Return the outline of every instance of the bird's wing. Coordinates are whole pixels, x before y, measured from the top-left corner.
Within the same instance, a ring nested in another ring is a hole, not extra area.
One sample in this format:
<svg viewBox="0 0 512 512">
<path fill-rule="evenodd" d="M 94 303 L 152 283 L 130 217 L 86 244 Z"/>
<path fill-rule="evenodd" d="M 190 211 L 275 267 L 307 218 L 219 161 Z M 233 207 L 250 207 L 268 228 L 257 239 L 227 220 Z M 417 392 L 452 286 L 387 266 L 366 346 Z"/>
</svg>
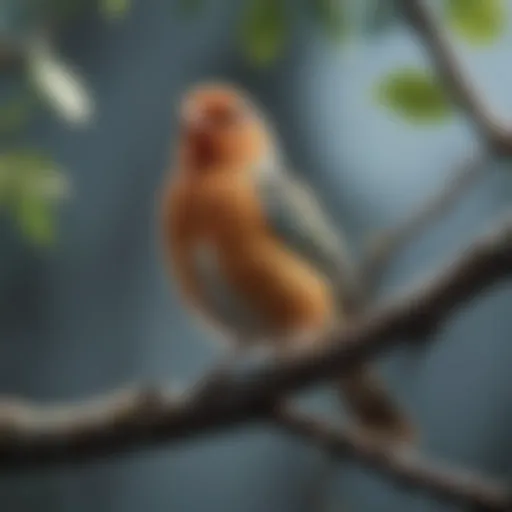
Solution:
<svg viewBox="0 0 512 512">
<path fill-rule="evenodd" d="M 297 176 L 279 169 L 269 172 L 257 173 L 257 181 L 267 219 L 275 233 L 295 252 L 299 254 L 318 270 L 324 274 L 335 286 L 339 300 L 345 305 L 352 301 L 360 291 L 354 266 L 341 230 L 334 224 L 322 207 L 312 189 Z"/>
</svg>

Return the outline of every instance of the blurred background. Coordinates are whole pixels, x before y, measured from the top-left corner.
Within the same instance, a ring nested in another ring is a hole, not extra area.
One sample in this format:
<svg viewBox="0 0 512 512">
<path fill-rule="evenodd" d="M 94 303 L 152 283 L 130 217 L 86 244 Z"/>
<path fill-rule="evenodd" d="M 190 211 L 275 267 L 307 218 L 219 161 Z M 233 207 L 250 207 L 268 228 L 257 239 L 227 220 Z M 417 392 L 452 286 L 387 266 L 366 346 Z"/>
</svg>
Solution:
<svg viewBox="0 0 512 512">
<path fill-rule="evenodd" d="M 440 188 L 464 155 L 479 144 L 463 118 L 453 110 L 431 72 L 425 52 L 397 14 L 394 0 L 209 0 L 0 0 L 0 392 L 40 401 L 77 400 L 134 381 L 191 383 L 212 365 L 218 353 L 205 332 L 187 315 L 161 265 L 155 219 L 155 195 L 174 155 L 175 108 L 186 89 L 204 79 L 221 78 L 246 87 L 269 110 L 296 171 L 311 182 L 354 244 L 361 244 L 366 236 L 403 218 L 426 196 Z M 320 452 L 270 427 L 246 427 L 214 437 L 82 466 L 0 477 L 0 502 L 5 512 L 138 512 L 143 511 L 274 512 L 311 510 L 311 495 L 324 463 Z M 391 388 L 408 407 L 422 429 L 421 447 L 429 454 L 505 477 L 512 474 L 512 406 L 509 371 L 512 360 L 512 295 L 504 285 L 459 312 L 436 336 L 436 342 L 420 350 L 397 350 L 379 362 Z M 455 51 L 481 91 L 497 111 L 512 118 L 512 0 L 429 0 L 450 32 Z M 511 203 L 512 181 L 509 165 L 491 165 L 484 180 L 436 227 L 397 257 L 387 273 L 382 293 L 391 292 L 458 251 Z M 349 461 L 341 462 L 328 492 L 332 510 L 365 512 L 454 510 L 423 495 L 400 488 Z M 312 407 L 334 415 L 335 405 L 324 392 L 308 395 Z"/>
</svg>

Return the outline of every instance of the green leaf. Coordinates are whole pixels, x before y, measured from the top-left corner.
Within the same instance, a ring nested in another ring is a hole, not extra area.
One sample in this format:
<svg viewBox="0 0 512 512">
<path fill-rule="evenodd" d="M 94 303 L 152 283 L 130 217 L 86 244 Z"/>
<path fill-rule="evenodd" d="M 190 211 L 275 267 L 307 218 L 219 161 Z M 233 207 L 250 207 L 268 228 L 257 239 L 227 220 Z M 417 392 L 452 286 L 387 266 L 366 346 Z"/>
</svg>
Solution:
<svg viewBox="0 0 512 512">
<path fill-rule="evenodd" d="M 444 0 L 444 9 L 449 24 L 455 32 L 472 44 L 488 44 L 496 39 L 503 33 L 506 26 L 506 8 L 504 0 Z"/>
<path fill-rule="evenodd" d="M 55 224 L 53 212 L 52 203 L 39 196 L 31 194 L 31 195 L 22 196 L 16 205 L 15 212 L 18 226 L 27 239 L 38 246 L 49 246 L 54 242 L 55 236 Z"/>
<path fill-rule="evenodd" d="M 339 40 L 346 34 L 348 25 L 344 10 L 344 6 L 342 0 L 311 0 L 315 16 L 317 20 L 322 26 L 328 35 L 330 37 L 336 40 Z"/>
<path fill-rule="evenodd" d="M 106 18 L 110 20 L 116 20 L 121 18 L 126 15 L 129 10 L 131 6 L 132 0 L 100 0 L 100 11 L 102 15 Z"/>
<path fill-rule="evenodd" d="M 0 176 L 8 176 L 8 182 L 4 179 L 0 183 L 8 183 L 12 193 L 17 196 L 21 195 L 24 191 L 37 191 L 38 194 L 49 199 L 61 199 L 66 193 L 67 187 L 63 176 L 52 159 L 46 155 L 32 150 L 12 150 L 0 154 Z"/>
<path fill-rule="evenodd" d="M 411 122 L 437 122 L 448 118 L 452 112 L 450 103 L 443 89 L 436 81 L 433 75 L 422 69 L 407 67 L 392 71 L 377 84 L 376 91 L 377 99 L 380 103 Z"/>
<path fill-rule="evenodd" d="M 250 0 L 242 22 L 241 31 L 242 48 L 249 59 L 254 63 L 261 66 L 268 65 L 277 59 L 284 48 L 287 34 L 286 17 L 284 2 L 283 0 Z"/>
<path fill-rule="evenodd" d="M 53 209 L 56 203 L 64 197 L 68 190 L 67 182 L 53 161 L 44 154 L 29 150 L 13 150 L 8 152 L 0 154 L 0 206 L 7 208 L 14 217 L 17 224 L 23 234 L 33 243 L 39 246 L 51 243 L 54 238 Z"/>
</svg>

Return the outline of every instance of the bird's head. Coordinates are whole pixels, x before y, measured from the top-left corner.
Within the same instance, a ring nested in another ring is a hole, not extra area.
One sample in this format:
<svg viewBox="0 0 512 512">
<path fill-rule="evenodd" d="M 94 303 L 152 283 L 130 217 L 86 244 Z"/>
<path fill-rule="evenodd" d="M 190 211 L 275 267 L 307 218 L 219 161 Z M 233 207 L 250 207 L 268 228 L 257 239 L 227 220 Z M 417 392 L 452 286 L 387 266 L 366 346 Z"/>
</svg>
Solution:
<svg viewBox="0 0 512 512">
<path fill-rule="evenodd" d="M 270 151 L 272 141 L 259 110 L 245 93 L 230 85 L 217 83 L 200 85 L 188 92 L 181 103 L 180 120 L 182 158 L 185 167 L 199 171 L 219 168 L 242 169 L 252 165 Z"/>
</svg>

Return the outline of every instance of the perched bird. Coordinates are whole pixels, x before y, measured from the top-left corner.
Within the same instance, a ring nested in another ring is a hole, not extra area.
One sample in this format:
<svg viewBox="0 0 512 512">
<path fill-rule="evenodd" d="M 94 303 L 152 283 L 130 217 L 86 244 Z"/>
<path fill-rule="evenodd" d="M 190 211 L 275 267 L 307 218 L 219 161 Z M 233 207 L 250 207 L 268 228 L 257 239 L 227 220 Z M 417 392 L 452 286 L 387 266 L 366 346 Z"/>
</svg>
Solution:
<svg viewBox="0 0 512 512">
<path fill-rule="evenodd" d="M 180 130 L 176 160 L 166 181 L 161 202 L 161 222 L 165 259 L 185 301 L 198 316 L 206 319 L 236 344 L 257 344 L 272 343 L 276 349 L 285 351 L 296 346 L 318 342 L 321 334 L 351 321 L 346 300 L 350 277 L 350 266 L 343 236 L 330 222 L 311 189 L 289 170 L 276 137 L 262 111 L 246 93 L 231 85 L 219 83 L 208 83 L 195 87 L 186 94 L 180 106 Z M 373 434 L 388 436 L 391 440 L 410 441 L 413 437 L 413 430 L 406 416 L 388 393 L 374 370 L 364 365 L 337 379 L 335 384 L 362 427 Z"/>
</svg>

